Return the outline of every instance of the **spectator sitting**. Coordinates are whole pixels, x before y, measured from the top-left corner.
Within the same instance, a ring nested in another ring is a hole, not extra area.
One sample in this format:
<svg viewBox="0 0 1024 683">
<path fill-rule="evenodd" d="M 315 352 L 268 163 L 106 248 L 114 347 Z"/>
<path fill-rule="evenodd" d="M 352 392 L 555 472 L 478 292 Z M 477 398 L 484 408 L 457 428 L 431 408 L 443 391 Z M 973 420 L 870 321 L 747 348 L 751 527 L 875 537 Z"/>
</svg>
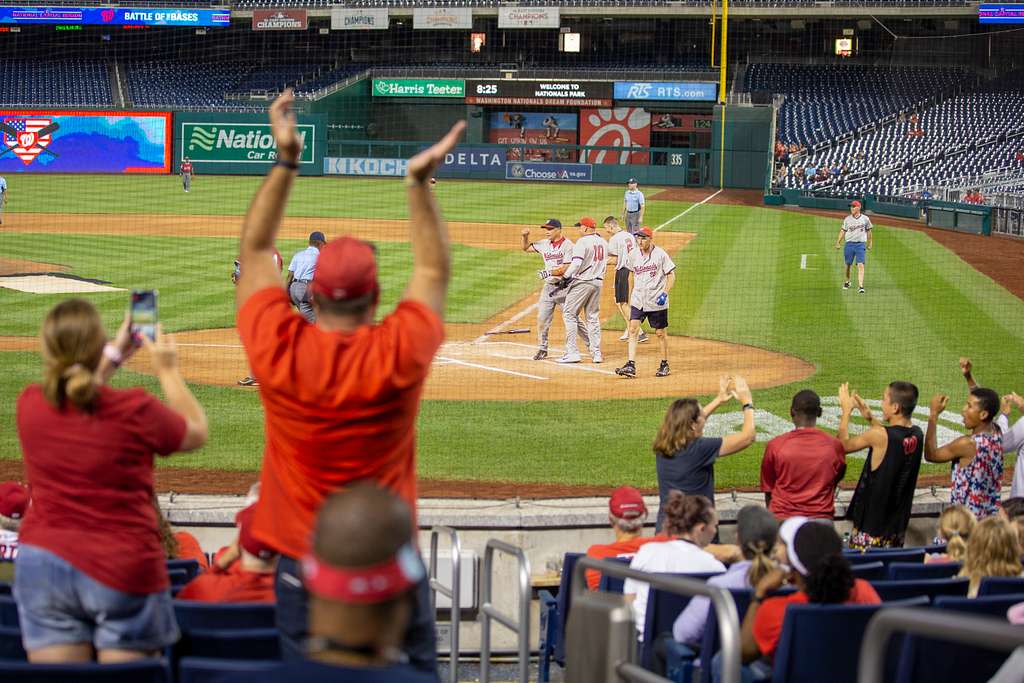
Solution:
<svg viewBox="0 0 1024 683">
<path fill-rule="evenodd" d="M 938 535 L 935 540 L 938 543 L 946 543 L 946 552 L 930 554 L 925 559 L 925 563 L 963 562 L 966 556 L 968 541 L 977 522 L 975 517 L 964 505 L 952 505 L 943 510 L 938 522 Z"/>
<path fill-rule="evenodd" d="M 911 418 L 916 407 L 919 393 L 916 386 L 908 382 L 891 382 L 882 394 L 882 422 L 876 419 L 864 400 L 844 383 L 838 390 L 842 413 L 837 436 L 848 453 L 870 448 L 847 512 L 847 518 L 853 522 L 854 527 L 849 547 L 864 550 L 871 547 L 902 547 L 912 510 L 914 493 L 922 457 L 924 436 L 920 428 L 913 424 Z M 849 436 L 849 421 L 855 405 L 871 427 L 860 435 Z"/>
<path fill-rule="evenodd" d="M 587 550 L 587 556 L 595 559 L 620 558 L 632 558 L 640 547 L 648 542 L 669 540 L 668 536 L 656 536 L 646 537 L 642 536 L 643 525 L 647 518 L 648 512 L 640 491 L 630 486 L 621 486 L 614 491 L 609 500 L 609 521 L 615 535 L 615 542 L 608 544 L 593 544 Z M 585 576 L 589 590 L 596 590 L 600 582 L 600 572 L 588 569 Z"/>
<path fill-rule="evenodd" d="M 153 498 L 153 455 L 198 449 L 207 439 L 206 416 L 179 373 L 175 344 L 157 327 L 155 341 L 142 337 L 168 405 L 141 389 L 112 389 L 105 384 L 134 347 L 128 317 L 124 320 L 113 343 L 108 345 L 102 321 L 94 305 L 82 299 L 69 299 L 51 308 L 42 325 L 43 382 L 28 386 L 17 401 L 17 424 L 32 501 L 20 531 L 14 593 L 18 605 L 23 645 L 32 663 L 87 662 L 96 657 L 103 663 L 124 662 L 152 656 L 179 638 L 171 599 L 165 556 L 160 543 Z"/>
<path fill-rule="evenodd" d="M 1007 521 L 1014 522 L 1024 517 L 1024 497 L 1015 496 L 1002 501 L 999 511 L 1000 516 L 1004 517 Z"/>
<path fill-rule="evenodd" d="M 686 494 L 702 496 L 710 501 L 714 501 L 714 464 L 717 459 L 743 450 L 752 444 L 756 436 L 752 396 L 746 381 L 741 377 L 721 377 L 719 394 L 703 409 L 695 398 L 677 399 L 669 407 L 653 445 L 656 457 L 660 502 L 656 531 L 662 531 L 666 504 L 671 491 L 676 490 Z M 707 417 L 731 397 L 742 404 L 743 426 L 739 433 L 731 433 L 723 437 L 703 437 Z"/>
<path fill-rule="evenodd" d="M 0 581 L 9 582 L 13 579 L 13 564 L 17 556 L 19 531 L 22 519 L 29 505 L 29 496 L 27 488 L 14 481 L 8 481 L 0 484 Z"/>
<path fill-rule="evenodd" d="M 760 484 L 768 509 L 779 519 L 797 516 L 832 519 L 834 512 L 834 496 L 836 487 L 846 473 L 845 449 L 838 439 L 816 427 L 816 421 L 822 414 L 820 398 L 813 390 L 805 389 L 796 393 L 791 402 L 790 415 L 796 429 L 772 439 L 766 446 L 761 465 Z"/>
<path fill-rule="evenodd" d="M 990 576 L 995 577 L 1017 577 L 1022 575 L 1021 552 L 1017 532 L 1009 522 L 997 516 L 993 516 L 979 521 L 968 540 L 966 560 L 958 576 L 969 578 L 968 597 L 976 597 L 982 578 Z"/>
<path fill-rule="evenodd" d="M 942 446 L 937 446 L 937 421 L 948 402 L 948 395 L 936 395 L 932 398 L 925 447 L 925 460 L 936 463 L 953 462 L 951 494 L 951 504 L 964 504 L 979 520 L 997 514 L 1004 465 L 1001 430 L 994 421 L 1000 411 L 1000 398 L 995 391 L 974 385 L 961 413 L 964 426 L 971 432 Z M 967 377 L 970 371 L 969 359 L 961 359 L 961 367 Z"/>
<path fill-rule="evenodd" d="M 309 593 L 307 659 L 289 661 L 267 671 L 241 675 L 233 679 L 239 683 L 257 683 L 261 681 L 358 681 L 366 683 L 437 683 L 437 676 L 420 672 L 401 662 L 403 641 L 416 601 L 416 586 L 426 575 L 414 543 L 414 527 L 410 508 L 401 498 L 365 482 L 328 497 L 318 513 L 310 553 L 303 559 L 303 580 Z"/>
<path fill-rule="evenodd" d="M 718 519 L 710 499 L 700 495 L 686 495 L 674 489 L 669 494 L 663 509 L 665 513 L 665 530 L 672 540 L 656 543 L 647 543 L 638 550 L 631 563 L 629 568 L 652 573 L 664 572 L 679 573 L 719 573 L 725 571 L 725 565 L 704 549 L 717 533 Z M 639 639 L 643 639 L 649 584 L 632 579 L 626 579 L 623 591 L 627 601 L 632 602 L 636 626 L 640 630 Z"/>
<path fill-rule="evenodd" d="M 209 569 L 208 559 L 194 535 L 186 531 L 175 531 L 161 510 L 157 497 L 153 496 L 153 505 L 156 513 L 161 542 L 167 560 L 196 560 L 202 569 Z"/>
<path fill-rule="evenodd" d="M 754 589 L 750 605 L 743 619 L 741 631 L 742 660 L 757 674 L 770 674 L 772 661 L 780 638 L 787 607 L 792 604 L 880 604 L 879 596 L 868 582 L 854 577 L 849 561 L 842 554 L 842 542 L 832 526 L 804 518 L 794 517 L 783 522 L 779 530 L 779 536 L 784 546 L 786 567 L 773 570 L 760 580 Z M 787 580 L 797 588 L 797 592 L 787 596 L 769 597 L 771 593 L 781 588 Z"/>
<path fill-rule="evenodd" d="M 731 589 L 748 589 L 758 584 L 776 565 L 769 557 L 775 545 L 778 531 L 778 523 L 773 515 L 765 508 L 755 505 L 749 505 L 742 508 L 737 515 L 737 534 L 740 548 L 744 559 L 730 566 L 725 573 L 708 579 L 708 585 Z M 702 596 L 695 596 L 673 624 L 673 637 L 677 642 L 698 646 L 702 639 L 710 606 L 710 600 Z"/>
<path fill-rule="evenodd" d="M 254 537 L 252 533 L 252 520 L 255 510 L 255 506 L 250 506 L 237 513 L 236 524 L 239 531 L 237 542 L 238 552 L 240 556 L 233 569 L 223 569 L 218 565 L 192 579 L 177 595 L 178 599 L 211 602 L 242 602 L 271 603 L 275 602 L 274 582 L 277 554 L 274 550 Z"/>
</svg>

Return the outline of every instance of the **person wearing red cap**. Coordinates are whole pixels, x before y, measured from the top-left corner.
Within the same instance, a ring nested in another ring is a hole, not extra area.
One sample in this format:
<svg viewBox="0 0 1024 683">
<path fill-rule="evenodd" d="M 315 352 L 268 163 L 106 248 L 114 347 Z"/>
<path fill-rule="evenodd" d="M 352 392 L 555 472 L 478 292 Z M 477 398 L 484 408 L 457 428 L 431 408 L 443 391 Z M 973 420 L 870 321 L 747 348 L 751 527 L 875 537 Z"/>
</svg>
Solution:
<svg viewBox="0 0 1024 683">
<path fill-rule="evenodd" d="M 13 576 L 13 567 L 12 562 L 16 559 L 18 550 L 18 534 L 22 519 L 29 505 L 29 496 L 27 488 L 14 481 L 8 481 L 0 484 L 0 580 L 9 581 Z"/>
<path fill-rule="evenodd" d="M 277 553 L 273 548 L 255 538 L 252 533 L 252 522 L 256 505 L 251 505 L 236 514 L 236 525 L 239 531 L 237 543 L 239 555 L 238 561 L 231 568 L 221 568 L 217 563 L 208 571 L 201 573 L 184 586 L 176 597 L 180 600 L 191 600 L 209 602 L 244 602 L 271 603 L 275 601 L 274 581 Z"/>
<path fill-rule="evenodd" d="M 628 356 L 626 364 L 615 370 L 617 375 L 629 378 L 636 378 L 635 356 L 643 321 L 648 320 L 658 339 L 661 353 L 661 363 L 655 376 L 664 377 L 670 374 L 668 359 L 668 316 L 669 294 L 675 283 L 675 264 L 665 250 L 653 243 L 653 231 L 645 225 L 636 235 L 639 248 L 633 259 L 634 285 L 630 300 L 630 310 Z"/>
<path fill-rule="evenodd" d="M 647 507 L 639 490 L 630 486 L 622 486 L 614 490 L 609 500 L 609 522 L 615 535 L 614 543 L 591 545 L 586 552 L 587 556 L 595 559 L 618 558 L 632 558 L 641 546 L 649 542 L 669 540 L 667 536 L 643 537 L 642 532 L 648 513 Z M 597 590 L 600 582 L 600 572 L 588 569 L 585 576 L 589 590 Z"/>
<path fill-rule="evenodd" d="M 557 361 L 561 363 L 579 363 L 581 359 L 577 339 L 577 321 L 580 310 L 584 313 L 588 338 L 587 343 L 594 363 L 604 362 L 601 350 L 600 298 L 608 256 L 608 243 L 596 233 L 597 225 L 593 218 L 584 217 L 575 225 L 582 228 L 582 235 L 573 247 L 572 256 L 563 275 L 569 282 L 563 312 L 563 320 L 566 330 L 565 354 Z"/>
<path fill-rule="evenodd" d="M 410 506 L 404 500 L 372 484 L 362 483 L 327 497 L 319 513 L 310 549 L 303 557 L 303 581 L 310 595 L 309 636 L 306 642 L 307 659 L 288 661 L 269 670 L 249 673 L 228 680 L 249 683 L 264 681 L 300 681 L 312 683 L 342 681 L 365 683 L 437 683 L 437 677 L 407 665 L 402 652 L 402 637 L 416 608 L 416 589 L 425 579 L 425 571 L 414 544 L 414 522 Z"/>
<path fill-rule="evenodd" d="M 844 258 L 846 266 L 843 289 L 850 289 L 851 266 L 856 262 L 858 278 L 858 293 L 865 293 L 864 282 L 866 251 L 872 249 L 873 239 L 872 224 L 869 218 L 861 213 L 861 201 L 854 200 L 850 204 L 850 215 L 845 217 L 835 244 L 835 249 L 839 249 L 845 238 Z"/>
<path fill-rule="evenodd" d="M 280 553 L 277 572 L 277 623 L 286 657 L 298 656 L 306 633 L 307 594 L 302 585 L 299 561 L 307 552 L 316 513 L 328 494 L 360 480 L 372 480 L 401 496 L 414 511 L 416 502 L 415 421 L 426 376 L 444 337 L 443 316 L 451 265 L 447 229 L 430 189 L 429 178 L 460 137 L 466 123 L 458 122 L 442 140 L 409 160 L 406 179 L 413 264 L 411 279 L 395 310 L 375 323 L 380 290 L 373 246 L 348 236 L 333 240 L 321 251 L 310 287 L 317 323 L 312 325 L 294 312 L 269 257 L 296 173 L 302 144 L 297 129 L 290 88 L 270 106 L 270 122 L 279 158 L 253 199 L 242 228 L 239 259 L 246 264 L 236 289 L 237 325 L 254 374 L 260 378 L 266 437 L 259 504 L 254 518 L 254 536 Z M 413 664 L 427 671 L 436 671 L 435 641 L 426 580 L 417 585 L 418 600 L 405 645 Z"/>
</svg>

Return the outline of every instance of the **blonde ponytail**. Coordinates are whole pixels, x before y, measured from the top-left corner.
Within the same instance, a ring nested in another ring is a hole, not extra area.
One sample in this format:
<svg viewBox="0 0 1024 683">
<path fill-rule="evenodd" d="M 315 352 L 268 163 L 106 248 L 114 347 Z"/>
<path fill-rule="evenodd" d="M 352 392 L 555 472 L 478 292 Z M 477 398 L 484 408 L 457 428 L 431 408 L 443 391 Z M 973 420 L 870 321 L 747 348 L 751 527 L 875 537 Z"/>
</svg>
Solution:
<svg viewBox="0 0 1024 683">
<path fill-rule="evenodd" d="M 52 308 L 44 320 L 41 332 L 41 351 L 44 362 L 42 387 L 44 395 L 50 404 L 59 409 L 66 399 L 81 410 L 90 410 L 94 405 L 98 391 L 94 372 L 99 364 L 106 338 L 98 312 L 90 302 L 80 299 L 69 299 Z"/>
<path fill-rule="evenodd" d="M 744 555 L 750 557 L 751 565 L 748 571 L 747 579 L 749 586 L 756 586 L 764 576 L 776 568 L 776 563 L 768 556 L 772 548 L 763 541 L 752 541 L 745 544 L 743 549 Z"/>
</svg>

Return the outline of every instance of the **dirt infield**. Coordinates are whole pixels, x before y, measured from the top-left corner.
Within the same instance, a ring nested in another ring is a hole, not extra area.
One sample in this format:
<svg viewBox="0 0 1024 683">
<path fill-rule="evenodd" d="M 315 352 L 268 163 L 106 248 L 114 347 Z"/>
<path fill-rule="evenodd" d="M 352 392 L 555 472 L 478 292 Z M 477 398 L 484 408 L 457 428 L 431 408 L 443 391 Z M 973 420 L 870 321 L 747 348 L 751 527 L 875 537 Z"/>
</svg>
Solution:
<svg viewBox="0 0 1024 683">
<path fill-rule="evenodd" d="M 51 273 L 54 272 L 66 272 L 69 268 L 63 265 L 23 260 L 4 258 L 0 258 L 0 277 L 21 274 Z"/>
</svg>

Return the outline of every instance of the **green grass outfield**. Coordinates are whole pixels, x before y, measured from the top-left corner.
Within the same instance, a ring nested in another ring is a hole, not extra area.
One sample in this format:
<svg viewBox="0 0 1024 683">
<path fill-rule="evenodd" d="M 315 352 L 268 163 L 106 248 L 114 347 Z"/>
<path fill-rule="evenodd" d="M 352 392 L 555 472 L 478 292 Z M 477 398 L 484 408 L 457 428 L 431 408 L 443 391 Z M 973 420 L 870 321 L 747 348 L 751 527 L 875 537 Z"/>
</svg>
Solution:
<svg viewBox="0 0 1024 683">
<path fill-rule="evenodd" d="M 868 264 L 867 295 L 841 290 L 841 254 L 832 249 L 839 221 L 795 212 L 714 204 L 698 206 L 664 230 L 687 230 L 699 236 L 674 257 L 680 269 L 672 299 L 670 332 L 749 344 L 793 354 L 813 363 L 818 371 L 805 382 L 754 392 L 757 406 L 786 417 L 790 395 L 805 385 L 833 397 L 840 382 L 848 380 L 867 397 L 877 397 L 891 379 L 911 379 L 921 388 L 923 405 L 934 391 L 950 392 L 956 410 L 966 394 L 955 363 L 961 354 L 974 357 L 979 379 L 1003 392 L 1023 389 L 1017 351 L 1024 340 L 1024 303 L 921 232 L 878 226 Z M 626 482 L 650 487 L 656 483 L 650 445 L 668 403 L 667 399 L 589 401 L 424 401 L 420 423 L 419 468 L 423 477 L 613 486 Z M 0 229 L 0 256 L 67 264 L 77 276 L 111 281 L 118 288 L 159 288 L 162 320 L 169 331 L 232 326 L 234 313 L 229 276 L 236 240 L 225 238 L 116 237 L 11 233 L 16 216 Z M 16 176 L 8 179 L 11 195 L 7 215 L 36 211 L 83 213 L 161 213 L 191 215 L 242 215 L 259 178 L 197 177 L 188 196 L 173 177 Z M 580 215 L 618 214 L 623 189 L 609 186 L 444 181 L 437 187 L 440 201 L 449 220 L 537 225 L 553 215 L 569 225 Z M 536 288 L 537 257 L 457 246 L 448 317 L 453 322 L 482 322 Z M 256 391 L 199 385 L 193 387 L 211 419 L 211 442 L 198 453 L 173 457 L 164 466 L 258 470 L 262 443 L 262 416 Z M 292 216 L 406 218 L 404 193 L 398 180 L 305 178 L 298 181 L 287 213 Z M 19 458 L 14 419 L 14 398 L 39 372 L 38 357 L 31 352 L 3 353 L 0 391 L 0 458 Z M 29 295 L 0 288 L 0 335 L 36 335 L 43 313 L 64 295 Z M 382 242 L 380 249 L 384 309 L 392 307 L 405 282 L 411 262 L 408 244 Z M 715 465 L 719 487 L 756 486 L 763 442 Z M 125 306 L 125 293 L 91 294 L 112 329 Z M 689 208 L 686 203 L 649 201 L 647 222 L 655 227 Z M 117 378 L 117 385 L 143 384 L 157 391 L 153 379 L 125 372 Z M 604 350 L 609 368 L 624 359 L 625 345 Z M 302 245 L 296 240 L 280 244 L 286 259 Z M 855 462 L 847 478 L 854 479 L 861 469 Z"/>
</svg>

